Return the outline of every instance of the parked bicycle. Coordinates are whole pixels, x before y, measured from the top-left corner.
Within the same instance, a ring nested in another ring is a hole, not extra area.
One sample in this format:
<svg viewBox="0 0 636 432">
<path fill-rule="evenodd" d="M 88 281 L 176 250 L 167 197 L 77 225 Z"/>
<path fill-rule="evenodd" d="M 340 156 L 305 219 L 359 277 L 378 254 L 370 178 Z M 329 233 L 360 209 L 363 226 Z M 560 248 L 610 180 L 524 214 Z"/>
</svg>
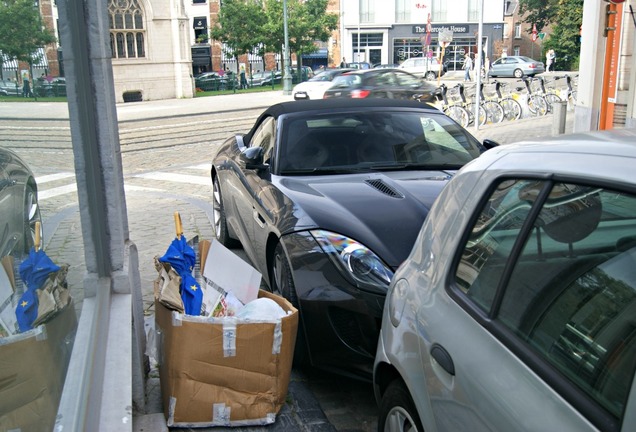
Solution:
<svg viewBox="0 0 636 432">
<path fill-rule="evenodd" d="M 512 121 L 520 119 L 522 114 L 522 106 L 516 99 L 510 88 L 510 84 L 494 80 L 493 83 L 497 96 L 497 100 L 503 109 L 504 113 L 504 120 Z"/>
<path fill-rule="evenodd" d="M 436 96 L 436 102 L 433 104 L 436 106 L 449 117 L 451 118 L 465 128 L 469 125 L 470 116 L 467 110 L 462 106 L 461 97 L 450 102 L 449 101 L 448 87 L 442 83 L 436 90 L 435 94 Z M 463 93 L 463 85 L 461 91 Z"/>
<path fill-rule="evenodd" d="M 547 114 L 548 110 L 548 104 L 545 98 L 542 93 L 537 91 L 531 87 L 531 79 L 525 77 L 520 80 L 524 83 L 525 89 L 525 104 L 528 108 L 529 112 L 533 115 L 538 116 L 542 116 Z M 517 91 L 523 91 L 524 89 L 523 87 L 517 87 Z"/>
</svg>

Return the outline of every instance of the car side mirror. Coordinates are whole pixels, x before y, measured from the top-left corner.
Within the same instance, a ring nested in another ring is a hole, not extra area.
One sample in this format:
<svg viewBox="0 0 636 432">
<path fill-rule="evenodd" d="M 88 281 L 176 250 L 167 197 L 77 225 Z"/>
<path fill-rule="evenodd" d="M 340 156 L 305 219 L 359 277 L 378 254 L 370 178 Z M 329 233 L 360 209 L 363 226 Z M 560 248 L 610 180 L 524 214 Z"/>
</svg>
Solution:
<svg viewBox="0 0 636 432">
<path fill-rule="evenodd" d="M 269 165 L 263 163 L 264 151 L 263 147 L 249 147 L 242 151 L 240 155 L 240 159 L 245 165 L 245 169 L 252 169 L 257 170 L 268 169 Z"/>
<path fill-rule="evenodd" d="M 491 149 L 499 146 L 500 145 L 498 142 L 488 139 L 484 139 L 483 142 L 483 146 L 487 149 Z"/>
</svg>

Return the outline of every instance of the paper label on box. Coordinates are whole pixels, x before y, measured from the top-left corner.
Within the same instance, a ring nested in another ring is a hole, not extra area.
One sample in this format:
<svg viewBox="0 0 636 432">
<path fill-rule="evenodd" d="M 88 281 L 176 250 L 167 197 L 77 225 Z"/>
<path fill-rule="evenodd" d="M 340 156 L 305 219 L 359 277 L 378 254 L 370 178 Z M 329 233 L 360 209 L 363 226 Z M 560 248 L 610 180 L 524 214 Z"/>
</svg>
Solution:
<svg viewBox="0 0 636 432">
<path fill-rule="evenodd" d="M 224 403 L 217 403 L 213 405 L 213 420 L 214 424 L 229 425 L 230 421 L 231 408 L 226 406 Z"/>
<path fill-rule="evenodd" d="M 237 330 L 235 322 L 224 322 L 223 327 L 223 347 L 224 357 L 232 357 L 236 356 L 236 332 Z"/>
</svg>

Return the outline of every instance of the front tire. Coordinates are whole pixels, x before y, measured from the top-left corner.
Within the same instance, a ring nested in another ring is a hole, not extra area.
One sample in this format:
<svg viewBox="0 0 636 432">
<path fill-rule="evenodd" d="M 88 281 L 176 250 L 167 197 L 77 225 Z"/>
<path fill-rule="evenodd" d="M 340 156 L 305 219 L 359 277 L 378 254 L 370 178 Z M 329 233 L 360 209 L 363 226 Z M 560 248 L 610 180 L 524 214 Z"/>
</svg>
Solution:
<svg viewBox="0 0 636 432">
<path fill-rule="evenodd" d="M 418 414 L 412 399 L 405 385 L 399 380 L 394 380 L 387 388 L 382 398 L 380 406 L 380 412 L 378 424 L 378 432 L 423 432 L 423 428 Z"/>
<path fill-rule="evenodd" d="M 24 213 L 25 219 L 24 226 L 25 228 L 23 246 L 23 251 L 28 254 L 35 244 L 37 223 L 39 222 L 39 234 L 40 242 L 39 247 L 43 250 L 43 229 L 41 221 L 41 217 L 40 208 L 37 199 L 37 193 L 34 188 L 28 185 L 25 192 L 25 202 Z"/>
<path fill-rule="evenodd" d="M 220 183 L 217 174 L 214 178 L 213 183 L 213 220 L 216 239 L 222 244 L 229 248 L 234 248 L 239 246 L 240 242 L 230 237 L 221 193 Z"/>
<path fill-rule="evenodd" d="M 431 71 L 428 71 L 424 76 L 425 80 L 431 81 L 436 79 L 437 77 L 436 73 Z"/>
<path fill-rule="evenodd" d="M 299 320 L 293 362 L 293 366 L 302 366 L 308 364 L 308 354 L 307 345 L 305 340 L 304 329 L 300 312 L 299 303 L 296 291 L 291 268 L 288 258 L 280 241 L 276 246 L 274 252 L 271 262 L 270 275 L 270 286 L 274 294 L 280 295 L 289 301 L 299 312 Z"/>
</svg>

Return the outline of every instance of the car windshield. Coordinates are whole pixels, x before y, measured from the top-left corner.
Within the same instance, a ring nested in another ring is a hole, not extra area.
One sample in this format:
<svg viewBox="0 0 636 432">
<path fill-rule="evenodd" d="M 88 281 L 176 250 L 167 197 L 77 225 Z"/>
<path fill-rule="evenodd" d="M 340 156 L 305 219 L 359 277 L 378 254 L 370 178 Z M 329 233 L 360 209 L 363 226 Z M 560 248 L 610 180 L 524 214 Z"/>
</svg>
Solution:
<svg viewBox="0 0 636 432">
<path fill-rule="evenodd" d="M 477 157 L 484 150 L 462 128 L 444 115 L 431 112 L 418 112 L 401 110 L 392 112 L 384 110 L 364 112 L 335 112 L 307 117 L 291 117 L 284 120 L 281 145 L 278 151 L 279 159 L 278 170 L 281 175 L 315 174 L 424 169 L 445 170 L 455 170 Z"/>
<path fill-rule="evenodd" d="M 362 81 L 361 77 L 356 74 L 345 74 L 337 77 L 333 80 L 332 88 L 343 87 L 353 87 L 361 83 Z"/>
</svg>

